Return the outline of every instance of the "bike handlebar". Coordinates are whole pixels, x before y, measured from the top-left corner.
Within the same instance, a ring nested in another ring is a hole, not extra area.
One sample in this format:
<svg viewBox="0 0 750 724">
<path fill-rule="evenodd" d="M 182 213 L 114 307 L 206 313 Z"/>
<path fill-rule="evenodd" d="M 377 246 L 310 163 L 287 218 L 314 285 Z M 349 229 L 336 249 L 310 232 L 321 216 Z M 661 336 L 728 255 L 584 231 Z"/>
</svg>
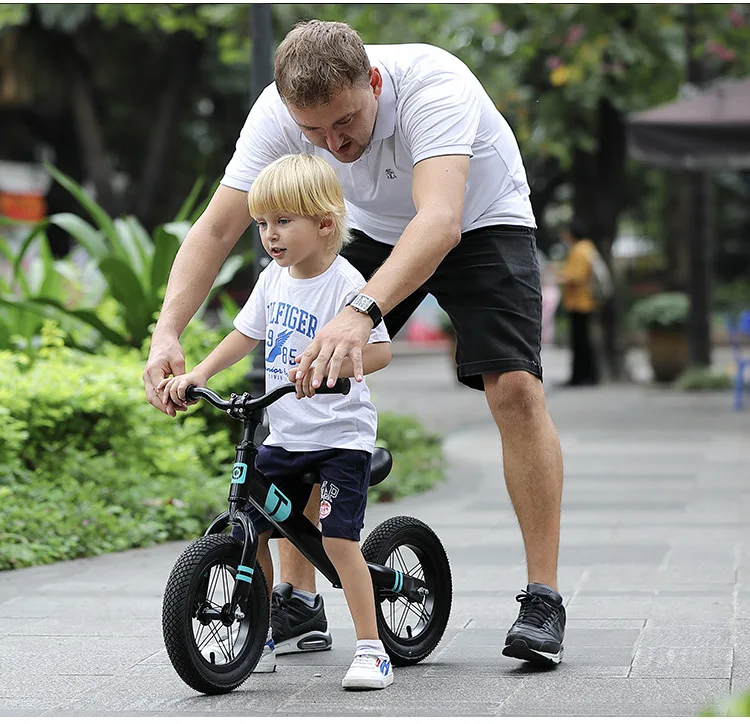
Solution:
<svg viewBox="0 0 750 724">
<path fill-rule="evenodd" d="M 208 388 L 203 388 L 190 385 L 186 391 L 186 399 L 192 401 L 202 398 L 219 409 L 229 412 L 240 408 L 246 413 L 261 409 L 268 406 L 285 395 L 296 391 L 296 387 L 292 382 L 278 387 L 258 398 L 251 398 L 247 395 L 238 396 L 234 395 L 231 400 L 225 400 Z M 351 381 L 347 378 L 339 378 L 333 387 L 329 388 L 324 384 L 316 390 L 316 394 L 348 394 L 351 388 Z"/>
</svg>

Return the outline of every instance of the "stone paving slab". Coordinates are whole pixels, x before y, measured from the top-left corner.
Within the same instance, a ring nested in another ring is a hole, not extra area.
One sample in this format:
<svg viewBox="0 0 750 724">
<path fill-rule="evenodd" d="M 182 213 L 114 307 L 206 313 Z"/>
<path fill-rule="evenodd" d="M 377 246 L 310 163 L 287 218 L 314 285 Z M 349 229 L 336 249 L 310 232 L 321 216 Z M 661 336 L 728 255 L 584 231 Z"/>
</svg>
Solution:
<svg viewBox="0 0 750 724">
<path fill-rule="evenodd" d="M 563 665 L 545 672 L 501 655 L 505 633 L 518 612 L 515 597 L 526 582 L 520 534 L 502 481 L 500 444 L 482 395 L 455 385 L 443 357 L 400 358 L 371 381 L 379 408 L 411 413 L 446 434 L 447 482 L 422 495 L 368 509 L 367 530 L 393 515 L 410 514 L 427 522 L 441 538 L 450 557 L 455 585 L 452 613 L 445 636 L 433 655 L 416 667 L 396 670 L 396 684 L 383 692 L 352 693 L 341 690 L 340 681 L 353 653 L 354 635 L 342 592 L 319 579 L 335 644 L 331 652 L 280 658 L 277 674 L 252 676 L 238 691 L 222 697 L 202 697 L 183 684 L 170 665 L 161 637 L 161 600 L 167 577 L 185 542 L 0 574 L 0 715 L 14 716 L 265 716 L 269 715 L 374 716 L 530 715 L 545 716 L 688 716 L 750 685 L 750 413 L 733 414 L 730 393 L 687 395 L 658 389 L 618 385 L 588 390 L 549 390 L 549 407 L 560 432 L 566 461 L 560 579 L 569 620 Z M 547 381 L 564 378 L 564 358 L 546 351 Z"/>
</svg>

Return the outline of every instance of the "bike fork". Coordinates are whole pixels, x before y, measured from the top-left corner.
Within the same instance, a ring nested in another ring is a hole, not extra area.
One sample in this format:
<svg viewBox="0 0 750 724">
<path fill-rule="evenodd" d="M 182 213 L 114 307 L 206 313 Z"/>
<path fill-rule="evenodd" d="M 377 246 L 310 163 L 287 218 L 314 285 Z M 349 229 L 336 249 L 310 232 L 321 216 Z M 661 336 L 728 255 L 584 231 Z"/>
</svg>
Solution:
<svg viewBox="0 0 750 724">
<path fill-rule="evenodd" d="M 240 510 L 235 513 L 235 523 L 241 527 L 244 533 L 244 541 L 240 564 L 238 565 L 234 588 L 232 593 L 230 610 L 238 621 L 243 617 L 242 610 L 250 595 L 251 586 L 257 563 L 258 538 L 249 516 L 246 512 Z"/>
</svg>

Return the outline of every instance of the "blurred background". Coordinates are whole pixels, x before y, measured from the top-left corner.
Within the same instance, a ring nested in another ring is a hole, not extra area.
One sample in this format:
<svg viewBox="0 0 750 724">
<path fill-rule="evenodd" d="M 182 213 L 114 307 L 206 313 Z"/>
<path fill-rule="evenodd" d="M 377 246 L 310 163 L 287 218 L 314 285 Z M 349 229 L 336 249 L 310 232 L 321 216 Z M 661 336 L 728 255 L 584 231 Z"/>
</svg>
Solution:
<svg viewBox="0 0 750 724">
<path fill-rule="evenodd" d="M 560 276 L 569 261 L 563 232 L 572 218 L 583 221 L 606 266 L 608 292 L 597 300 L 593 340 L 604 383 L 635 381 L 695 389 L 725 389 L 726 409 L 748 410 L 743 371 L 750 362 L 750 8 L 744 4 L 460 4 L 18 4 L 0 4 L 0 380 L 0 568 L 23 566 L 198 534 L 224 494 L 224 466 L 232 459 L 231 433 L 222 418 L 194 408 L 176 424 L 144 404 L 140 377 L 174 255 L 222 176 L 253 99 L 271 80 L 272 52 L 296 22 L 314 17 L 348 22 L 370 43 L 430 42 L 454 53 L 474 71 L 516 134 L 529 176 L 543 276 L 545 366 L 551 378 L 568 363 L 569 321 Z M 208 299 L 181 338 L 189 368 L 201 360 L 226 332 L 254 282 L 256 233 L 250 228 L 225 264 Z M 415 421 L 382 412 L 380 441 L 402 454 L 389 486 L 376 488 L 387 499 L 428 487 L 442 476 L 438 437 Z M 444 353 L 449 370 L 454 347 L 449 324 L 429 297 L 394 344 L 395 353 Z M 247 388 L 249 362 L 219 374 L 211 383 L 221 393 Z M 30 521 L 28 508 L 50 505 Z"/>
<path fill-rule="evenodd" d="M 520 698 L 601 712 L 601 691 L 609 692 L 611 712 L 689 713 L 750 679 L 747 578 L 748 444 L 750 377 L 750 6 L 746 4 L 0 4 L 0 576 L 0 631 L 12 674 L 0 705 L 45 710 L 122 671 L 134 650 L 163 670 L 161 637 L 117 647 L 112 659 L 111 631 L 130 626 L 128 617 L 157 619 L 163 583 L 177 547 L 161 547 L 125 566 L 123 557 L 94 565 L 87 581 L 68 567 L 36 580 L 4 571 L 198 537 L 224 504 L 237 434 L 228 417 L 201 405 L 172 420 L 146 404 L 141 376 L 172 263 L 187 232 L 218 184 L 254 98 L 271 81 L 273 50 L 296 22 L 312 18 L 346 21 L 370 44 L 427 42 L 453 52 L 476 74 L 518 138 L 530 184 L 543 282 L 543 359 L 548 393 L 576 359 L 563 278 L 574 254 L 565 234 L 572 219 L 583 223 L 604 264 L 591 317 L 593 343 L 603 383 L 595 391 L 548 394 L 567 458 L 562 585 L 575 590 L 573 618 L 632 617 L 640 648 L 625 630 L 589 631 L 610 665 L 593 669 L 585 646 L 575 655 L 592 694 L 571 698 L 551 680 L 551 695 Z M 394 453 L 394 472 L 370 493 L 371 501 L 392 502 L 450 480 L 418 509 L 443 524 L 440 533 L 455 556 L 462 632 L 470 642 L 495 640 L 468 626 L 474 618 L 498 621 L 497 595 L 484 582 L 507 587 L 523 557 L 509 506 L 495 502 L 497 433 L 481 394 L 454 383 L 452 329 L 429 296 L 394 344 L 394 361 L 370 383 L 379 412 L 379 442 Z M 189 369 L 217 345 L 251 290 L 261 256 L 251 227 L 227 260 L 206 302 L 181 337 Z M 167 677 L 152 691 L 131 679 L 79 708 L 133 711 L 146 702 L 174 710 L 173 682 Z M 211 387 L 224 396 L 252 386 L 251 361 L 212 377 Z M 83 611 L 87 627 L 78 644 L 49 635 L 84 631 L 59 615 Z M 678 629 L 666 638 L 649 638 L 652 614 Z M 487 567 L 478 543 L 499 546 L 502 569 Z M 492 685 L 476 685 L 472 701 L 497 694 L 495 668 Z M 601 677 L 634 676 L 633 689 Z M 30 606 L 26 592 L 34 580 L 43 583 Z M 97 675 L 70 685 L 71 671 Z M 642 676 L 659 678 L 653 689 L 641 687 Z M 98 616 L 101 638 L 89 635 Z"/>
<path fill-rule="evenodd" d="M 626 350 L 647 343 L 647 330 L 660 322 L 683 333 L 673 344 L 672 379 L 689 368 L 710 369 L 714 347 L 727 345 L 750 300 L 750 82 L 731 84 L 750 75 L 750 10 L 746 4 L 512 4 L 194 4 L 0 4 L 0 234 L 2 246 L 0 348 L 38 350 L 44 321 L 54 319 L 65 343 L 94 351 L 103 340 L 139 349 L 147 339 L 176 248 L 224 170 L 253 98 L 269 80 L 273 49 L 296 22 L 313 17 L 345 21 L 358 30 L 366 43 L 430 42 L 455 53 L 474 71 L 517 135 L 529 177 L 543 267 L 551 272 L 545 288 L 545 343 L 567 346 L 567 321 L 553 280 L 566 252 L 559 229 L 572 217 L 584 220 L 615 281 L 615 293 L 600 307 L 597 349 L 608 379 L 627 379 Z M 252 230 L 237 247 L 204 312 L 212 326 L 224 324 L 252 286 Z M 402 336 L 411 345 L 450 344 L 441 313 L 428 299 Z M 689 122 L 697 135 L 686 134 L 680 105 L 668 120 L 648 116 L 662 105 L 705 99 Z M 727 94 L 745 100 L 745 119 L 722 116 Z M 635 302 L 645 297 L 658 307 L 631 313 Z M 706 139 L 720 143 L 730 137 L 734 145 L 706 150 Z M 655 128 L 667 134 L 655 144 L 647 132 Z M 737 366 L 732 361 L 721 383 L 727 386 Z M 718 100 L 709 94 L 714 88 L 729 88 Z"/>
</svg>

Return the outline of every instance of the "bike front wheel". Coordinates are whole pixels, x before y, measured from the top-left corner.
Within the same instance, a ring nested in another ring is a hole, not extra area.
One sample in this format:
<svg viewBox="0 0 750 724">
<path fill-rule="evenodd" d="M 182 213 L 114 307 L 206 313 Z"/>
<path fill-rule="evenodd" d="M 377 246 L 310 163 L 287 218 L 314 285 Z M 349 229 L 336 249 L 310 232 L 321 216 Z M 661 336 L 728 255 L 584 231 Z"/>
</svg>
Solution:
<svg viewBox="0 0 750 724">
<path fill-rule="evenodd" d="M 361 548 L 365 561 L 387 566 L 404 574 L 424 580 L 428 592 L 421 603 L 415 603 L 389 590 L 375 588 L 377 625 L 382 643 L 394 666 L 406 666 L 416 664 L 430 654 L 441 640 L 449 619 L 452 603 L 452 576 L 446 552 L 440 540 L 428 526 L 415 518 L 401 516 L 386 520 L 372 531 Z"/>
<path fill-rule="evenodd" d="M 267 585 L 260 566 L 256 566 L 252 579 L 250 595 L 241 610 L 241 619 L 225 616 L 223 620 L 217 620 L 216 612 L 228 612 L 243 545 L 227 534 L 203 536 L 189 545 L 174 565 L 167 584 L 163 601 L 162 624 L 166 650 L 177 673 L 193 689 L 206 694 L 226 693 L 240 686 L 254 670 L 263 651 L 269 626 L 269 601 Z"/>
</svg>

